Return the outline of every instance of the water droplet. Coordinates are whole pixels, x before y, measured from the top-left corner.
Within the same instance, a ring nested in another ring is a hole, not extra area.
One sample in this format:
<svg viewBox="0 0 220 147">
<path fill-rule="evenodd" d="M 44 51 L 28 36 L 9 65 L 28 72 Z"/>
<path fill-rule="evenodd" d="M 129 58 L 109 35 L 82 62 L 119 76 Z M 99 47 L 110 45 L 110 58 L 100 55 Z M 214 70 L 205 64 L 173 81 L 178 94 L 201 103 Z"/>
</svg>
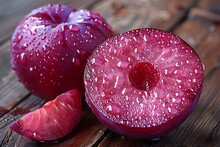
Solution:
<svg viewBox="0 0 220 147">
<path fill-rule="evenodd" d="M 116 115 L 120 114 L 121 112 L 121 108 L 116 104 L 112 104 L 108 105 L 106 110 L 108 114 L 109 112 L 110 114 L 115 116 Z"/>
<path fill-rule="evenodd" d="M 44 45 L 42 47 L 43 52 L 47 53 L 47 47 L 48 46 Z"/>
<path fill-rule="evenodd" d="M 179 83 L 181 83 L 181 80 L 177 79 L 176 81 Z"/>
<path fill-rule="evenodd" d="M 147 40 L 146 35 L 145 34 L 143 38 L 146 43 Z"/>
<path fill-rule="evenodd" d="M 20 34 L 18 37 L 18 41 L 17 39 L 18 43 L 23 39 L 23 38 L 22 34 L 21 36 Z"/>
<path fill-rule="evenodd" d="M 125 88 L 122 90 L 122 94 L 125 94 L 126 90 L 126 88 Z"/>
<path fill-rule="evenodd" d="M 31 27 L 30 31 L 31 29 L 31 34 L 34 35 L 37 33 L 37 26 L 35 26 Z"/>
<path fill-rule="evenodd" d="M 171 108 L 170 107 L 167 108 L 169 113 L 170 111 L 171 113 Z"/>
<path fill-rule="evenodd" d="M 39 50 L 35 50 L 36 56 L 38 57 L 40 55 Z"/>
<path fill-rule="evenodd" d="M 179 67 L 179 63 L 178 62 L 174 65 L 177 67 Z"/>
<path fill-rule="evenodd" d="M 26 62 L 26 58 L 25 53 L 23 53 L 19 56 L 21 56 L 21 60 L 20 60 L 22 64 L 25 64 Z"/>
<path fill-rule="evenodd" d="M 24 50 L 28 47 L 28 44 L 25 43 L 20 47 Z"/>
<path fill-rule="evenodd" d="M 72 60 L 73 64 L 75 61 L 75 57 L 73 57 Z"/>
<path fill-rule="evenodd" d="M 91 63 L 92 64 L 96 63 L 95 62 L 95 59 L 97 58 L 92 58 Z"/>
<path fill-rule="evenodd" d="M 136 47 L 134 50 L 134 53 L 137 53 L 138 49 Z"/>
<path fill-rule="evenodd" d="M 167 69 L 165 69 L 164 72 L 165 76 L 167 73 Z"/>
<path fill-rule="evenodd" d="M 203 63 L 202 66 L 203 70 L 205 70 L 205 65 Z"/>
<path fill-rule="evenodd" d="M 156 92 L 154 92 L 154 97 L 157 98 L 158 96 Z"/>
<path fill-rule="evenodd" d="M 78 26 L 74 25 L 70 25 L 69 28 L 70 30 L 75 32 L 79 31 L 79 30 Z"/>
<path fill-rule="evenodd" d="M 75 22 L 79 23 L 84 22 L 84 19 L 79 19 Z"/>
<path fill-rule="evenodd" d="M 117 65 L 117 67 L 120 67 L 122 63 L 123 62 L 118 62 Z"/>
<path fill-rule="evenodd" d="M 42 36 L 41 39 L 44 40 L 46 39 L 46 36 Z"/>
<path fill-rule="evenodd" d="M 29 71 L 33 71 L 33 67 L 31 67 L 30 66 Z"/>
<path fill-rule="evenodd" d="M 191 81 L 194 83 L 196 83 L 196 79 L 195 78 Z"/>
</svg>

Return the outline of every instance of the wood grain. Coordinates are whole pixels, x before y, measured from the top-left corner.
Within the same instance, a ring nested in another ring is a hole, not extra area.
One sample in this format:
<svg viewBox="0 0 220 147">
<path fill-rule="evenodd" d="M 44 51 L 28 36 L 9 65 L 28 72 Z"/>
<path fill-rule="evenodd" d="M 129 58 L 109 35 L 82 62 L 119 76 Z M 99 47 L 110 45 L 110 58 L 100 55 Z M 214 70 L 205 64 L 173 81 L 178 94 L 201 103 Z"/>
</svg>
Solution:
<svg viewBox="0 0 220 147">
<path fill-rule="evenodd" d="M 196 0 L 187 0 L 183 1 L 169 0 L 158 1 L 146 0 L 147 1 L 139 0 L 110 0 L 108 1 L 103 1 L 95 4 L 92 8 L 93 10 L 102 14 L 112 26 L 114 30 L 118 33 L 120 33 L 133 29 L 147 27 L 152 27 L 161 29 L 168 30 L 172 29 L 186 14 L 189 9 L 195 4 Z"/>
</svg>

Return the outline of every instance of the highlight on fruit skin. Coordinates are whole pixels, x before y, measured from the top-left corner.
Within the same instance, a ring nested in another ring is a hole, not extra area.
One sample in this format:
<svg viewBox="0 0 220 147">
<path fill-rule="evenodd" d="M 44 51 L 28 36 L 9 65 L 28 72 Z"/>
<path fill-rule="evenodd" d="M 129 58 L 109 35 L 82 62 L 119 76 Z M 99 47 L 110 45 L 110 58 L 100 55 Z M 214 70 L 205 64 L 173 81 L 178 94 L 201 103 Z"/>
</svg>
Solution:
<svg viewBox="0 0 220 147">
<path fill-rule="evenodd" d="M 47 100 L 51 100 L 58 95 L 71 89 L 77 88 L 84 94 L 83 74 L 86 61 L 92 52 L 97 46 L 108 38 L 114 35 L 110 25 L 106 21 L 100 14 L 87 10 L 77 10 L 68 6 L 56 4 L 46 5 L 33 10 L 21 20 L 12 36 L 11 43 L 11 62 L 12 68 L 15 72 L 18 79 L 29 91 L 41 98 Z"/>
<path fill-rule="evenodd" d="M 64 137 L 70 133 L 76 128 L 80 121 L 82 116 L 82 110 L 81 95 L 79 91 L 75 89 L 64 93 L 60 95 L 55 99 L 46 103 L 45 105 L 38 109 L 25 115 L 20 119 L 16 122 L 11 125 L 10 128 L 14 131 L 30 139 L 38 141 L 47 142 L 56 141 Z"/>
<path fill-rule="evenodd" d="M 122 135 L 134 138 L 143 138 L 154 139 L 166 134 L 180 125 L 190 114 L 193 110 L 200 96 L 203 85 L 204 67 L 199 57 L 192 47 L 175 34 L 161 30 L 148 28 L 134 30 L 120 34 L 105 41 L 95 50 L 89 58 L 85 69 L 84 80 L 86 92 L 86 101 L 100 122 L 115 132 Z"/>
</svg>

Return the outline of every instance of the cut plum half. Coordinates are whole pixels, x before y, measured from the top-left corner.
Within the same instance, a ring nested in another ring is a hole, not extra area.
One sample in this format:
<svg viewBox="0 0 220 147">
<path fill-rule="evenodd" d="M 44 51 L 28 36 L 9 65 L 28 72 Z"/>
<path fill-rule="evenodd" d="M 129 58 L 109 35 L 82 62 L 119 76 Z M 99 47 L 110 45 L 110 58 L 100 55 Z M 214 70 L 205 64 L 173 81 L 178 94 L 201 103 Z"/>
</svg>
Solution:
<svg viewBox="0 0 220 147">
<path fill-rule="evenodd" d="M 71 90 L 67 92 L 60 95 L 55 99 L 46 103 L 44 106 L 34 111 L 29 113 L 24 116 L 19 120 L 13 124 L 12 124 L 10 128 L 14 131 L 30 139 L 40 141 L 55 141 L 60 139 L 67 135 L 77 126 L 80 121 L 82 114 L 82 110 L 81 95 L 79 91 L 77 90 Z"/>
<path fill-rule="evenodd" d="M 203 78 L 204 70 L 202 62 L 196 52 L 184 41 L 179 37 L 174 34 L 162 30 L 152 29 L 138 29 L 123 33 L 109 39 L 100 45 L 92 54 L 88 60 L 85 70 L 84 79 L 86 94 L 86 98 L 87 102 L 99 120 L 109 128 L 118 133 L 129 137 L 140 138 L 147 138 L 151 139 L 159 137 L 169 132 L 180 125 L 190 114 L 198 101 L 203 85 Z"/>
</svg>

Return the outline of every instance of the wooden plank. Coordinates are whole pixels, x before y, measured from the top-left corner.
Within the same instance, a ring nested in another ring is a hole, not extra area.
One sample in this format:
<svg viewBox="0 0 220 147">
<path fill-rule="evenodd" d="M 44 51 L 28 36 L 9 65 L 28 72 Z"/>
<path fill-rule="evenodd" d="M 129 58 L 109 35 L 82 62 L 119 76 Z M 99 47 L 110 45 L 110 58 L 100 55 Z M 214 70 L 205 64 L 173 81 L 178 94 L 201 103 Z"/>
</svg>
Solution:
<svg viewBox="0 0 220 147">
<path fill-rule="evenodd" d="M 10 61 L 10 55 L 9 51 L 10 41 L 8 41 L 8 42 L 0 46 L 0 58 L 1 56 L 0 61 L 0 68 L 1 66 L 0 75 L 0 83 L 1 85 L 3 78 L 1 78 L 7 76 L 11 69 L 10 66 L 11 68 Z"/>
<path fill-rule="evenodd" d="M 207 10 L 213 13 L 220 14 L 220 8 L 219 10 L 220 4 L 219 0 L 199 0 L 197 4 L 196 3 L 196 7 Z"/>
<path fill-rule="evenodd" d="M 10 45 L 10 41 L 8 41 L 3 44 L 3 45 L 0 46 L 0 68 L 1 66 L 0 75 L 0 106 L 6 108 L 4 109 L 9 110 L 13 108 L 21 100 L 26 96 L 30 93 L 24 88 L 22 84 L 19 83 L 17 77 L 16 79 L 15 73 L 11 70 L 10 59 L 10 51 L 9 47 Z"/>
<path fill-rule="evenodd" d="M 219 50 L 220 43 L 219 41 L 220 37 L 219 35 L 220 31 L 220 27 L 219 25 L 216 29 L 216 31 L 209 33 L 206 38 L 200 45 L 196 50 L 197 52 L 200 56 L 205 66 L 205 74 L 206 74 L 213 68 L 219 64 L 220 54 L 220 48 Z"/>
<path fill-rule="evenodd" d="M 18 80 L 14 73 L 11 69 L 10 60 L 10 51 L 9 49 L 10 41 L 8 41 L 1 46 L 0 47 L 0 68 L 1 66 L 0 75 L 0 106 L 6 108 L 4 109 L 9 110 L 13 108 L 21 100 L 27 95 L 30 93 L 18 82 Z"/>
<path fill-rule="evenodd" d="M 220 5 L 219 0 L 200 0 L 196 5 L 191 11 L 190 13 L 192 14 L 189 14 L 193 17 L 198 17 L 209 20 L 213 22 L 219 23 L 220 21 L 220 8 L 219 10 Z"/>
<path fill-rule="evenodd" d="M 152 1 L 134 0 L 136 1 L 130 0 L 110 0 L 108 1 L 103 1 L 96 4 L 93 8 L 94 11 L 99 12 L 105 17 L 110 24 L 112 24 L 114 30 L 118 33 L 124 32 L 133 29 L 137 28 L 150 27 L 158 28 L 162 29 L 169 30 L 175 26 L 186 14 L 189 9 L 190 8 L 195 4 L 196 0 L 187 0 L 183 1 L 169 0 Z"/>
<path fill-rule="evenodd" d="M 152 145 L 152 141 L 149 141 L 145 139 L 140 140 L 127 138 L 123 136 L 121 136 L 115 133 L 112 132 L 108 134 L 98 146 L 101 147 L 112 146 L 117 147 L 115 146 L 119 147 L 123 146 L 124 147 L 151 147 Z"/>
<path fill-rule="evenodd" d="M 214 28 L 215 30 L 215 25 L 210 22 L 205 21 L 198 19 L 192 19 L 190 18 L 185 21 L 172 31 L 179 36 L 190 45 L 195 49 L 204 39 L 208 34 L 208 33 L 213 31 Z"/>
</svg>

